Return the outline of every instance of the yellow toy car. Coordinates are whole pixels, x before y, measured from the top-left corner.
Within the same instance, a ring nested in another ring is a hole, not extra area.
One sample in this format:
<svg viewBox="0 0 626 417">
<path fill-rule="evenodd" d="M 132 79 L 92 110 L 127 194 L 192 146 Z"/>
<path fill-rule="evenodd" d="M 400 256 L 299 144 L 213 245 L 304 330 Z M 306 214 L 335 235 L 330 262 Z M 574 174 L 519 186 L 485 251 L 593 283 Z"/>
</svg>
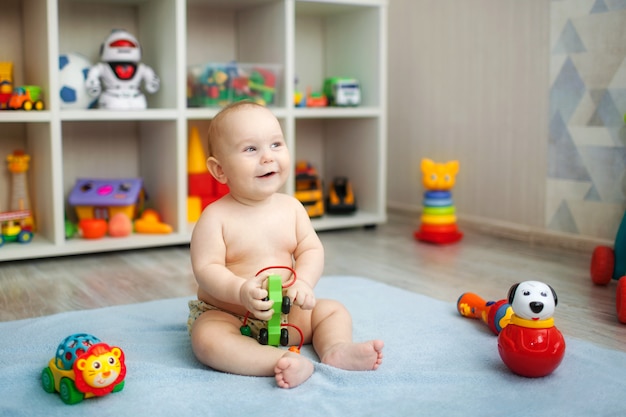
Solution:
<svg viewBox="0 0 626 417">
<path fill-rule="evenodd" d="M 326 208 L 329 214 L 349 214 L 355 212 L 357 208 L 354 193 L 350 181 L 345 177 L 336 177 L 330 185 L 327 203 L 327 207 Z"/>
<path fill-rule="evenodd" d="M 324 202 L 322 185 L 316 170 L 313 166 L 306 162 L 300 160 L 296 165 L 295 197 L 303 204 L 310 218 L 320 217 L 324 215 Z"/>
</svg>

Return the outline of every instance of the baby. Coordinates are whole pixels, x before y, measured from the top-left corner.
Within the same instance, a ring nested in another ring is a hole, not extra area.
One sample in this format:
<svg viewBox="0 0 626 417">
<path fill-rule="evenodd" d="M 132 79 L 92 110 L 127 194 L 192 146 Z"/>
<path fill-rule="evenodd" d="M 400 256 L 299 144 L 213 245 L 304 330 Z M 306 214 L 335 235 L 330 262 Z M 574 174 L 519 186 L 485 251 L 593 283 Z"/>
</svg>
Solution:
<svg viewBox="0 0 626 417">
<path fill-rule="evenodd" d="M 301 202 L 292 197 L 278 192 L 286 182 L 292 170 L 289 152 L 278 120 L 267 108 L 250 102 L 238 102 L 221 110 L 211 122 L 208 135 L 209 147 L 208 169 L 218 182 L 229 185 L 230 193 L 206 207 L 196 225 L 191 240 L 191 263 L 198 285 L 198 299 L 190 302 L 189 326 L 193 351 L 199 361 L 219 371 L 250 376 L 274 376 L 279 388 L 292 388 L 306 381 L 314 371 L 313 362 L 297 353 L 281 348 L 261 344 L 253 338 L 242 335 L 240 330 L 244 316 L 249 312 L 253 335 L 273 316 L 272 301 L 267 301 L 266 279 L 269 273 L 280 273 L 281 269 L 270 270 L 257 276 L 257 272 L 268 266 L 287 266 L 295 269 L 297 279 L 286 291 L 293 305 L 287 319 L 302 330 L 305 344 L 312 344 L 322 363 L 347 370 L 376 370 L 382 362 L 383 340 L 374 340 L 362 343 L 352 343 L 352 317 L 343 305 L 334 300 L 315 299 L 314 288 L 323 272 L 324 249 Z M 300 342 L 299 333 L 289 326 L 289 341 Z M 293 278 L 284 277 L 284 283 Z"/>
</svg>

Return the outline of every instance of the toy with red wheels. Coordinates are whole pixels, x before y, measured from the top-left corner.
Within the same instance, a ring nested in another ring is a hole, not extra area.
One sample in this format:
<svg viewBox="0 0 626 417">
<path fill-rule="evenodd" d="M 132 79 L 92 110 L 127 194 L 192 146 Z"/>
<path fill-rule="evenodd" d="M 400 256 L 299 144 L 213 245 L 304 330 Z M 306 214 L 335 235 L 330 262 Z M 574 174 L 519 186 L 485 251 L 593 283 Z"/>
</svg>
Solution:
<svg viewBox="0 0 626 417">
<path fill-rule="evenodd" d="M 616 307 L 618 320 L 622 323 L 626 324 L 626 213 L 625 213 L 618 230 L 613 248 L 606 246 L 599 246 L 594 249 L 591 261 L 591 266 L 590 270 L 592 282 L 597 285 L 607 285 L 613 279 L 618 280 L 616 295 Z"/>
</svg>

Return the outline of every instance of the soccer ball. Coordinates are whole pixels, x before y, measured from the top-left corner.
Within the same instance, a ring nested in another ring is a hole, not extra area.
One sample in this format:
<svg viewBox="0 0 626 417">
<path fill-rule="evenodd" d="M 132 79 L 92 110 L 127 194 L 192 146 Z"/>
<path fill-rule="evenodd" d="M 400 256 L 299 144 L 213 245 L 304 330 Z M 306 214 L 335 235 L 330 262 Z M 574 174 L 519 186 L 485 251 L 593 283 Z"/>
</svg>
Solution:
<svg viewBox="0 0 626 417">
<path fill-rule="evenodd" d="M 59 56 L 59 66 L 60 88 L 61 108 L 66 109 L 83 109 L 94 108 L 98 98 L 93 98 L 88 94 L 85 86 L 85 82 L 88 72 L 92 65 L 90 61 L 84 56 L 78 53 L 67 53 Z"/>
</svg>

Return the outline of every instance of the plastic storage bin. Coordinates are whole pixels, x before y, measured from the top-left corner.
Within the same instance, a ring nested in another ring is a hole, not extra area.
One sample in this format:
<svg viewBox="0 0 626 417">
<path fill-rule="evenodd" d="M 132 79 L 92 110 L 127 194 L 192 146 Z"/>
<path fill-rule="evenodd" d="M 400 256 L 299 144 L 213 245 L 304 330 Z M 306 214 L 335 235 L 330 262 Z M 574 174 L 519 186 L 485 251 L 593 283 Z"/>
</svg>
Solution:
<svg viewBox="0 0 626 417">
<path fill-rule="evenodd" d="M 188 107 L 222 107 L 236 101 L 245 100 L 251 100 L 263 105 L 270 106 L 275 105 L 278 91 L 281 69 L 281 65 L 239 63 L 233 62 L 231 63 L 209 63 L 202 65 L 196 65 L 188 67 L 188 84 L 187 101 Z"/>
</svg>

